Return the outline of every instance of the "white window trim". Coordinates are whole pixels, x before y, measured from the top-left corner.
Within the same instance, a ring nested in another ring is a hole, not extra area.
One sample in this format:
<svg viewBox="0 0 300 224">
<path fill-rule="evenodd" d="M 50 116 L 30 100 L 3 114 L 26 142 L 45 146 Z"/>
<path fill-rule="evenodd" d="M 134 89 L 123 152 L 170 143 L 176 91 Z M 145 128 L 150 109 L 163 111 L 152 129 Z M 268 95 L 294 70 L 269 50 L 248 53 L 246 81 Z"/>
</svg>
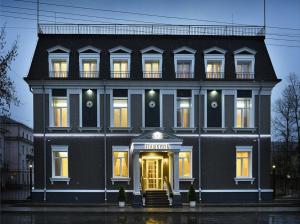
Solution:
<svg viewBox="0 0 300 224">
<path fill-rule="evenodd" d="M 195 96 L 196 94 L 194 90 L 190 90 L 192 91 L 190 99 L 191 99 L 190 114 L 190 127 L 186 128 L 187 129 L 191 129 L 195 127 L 194 116 L 194 109 L 195 111 L 194 102 Z M 177 95 L 177 91 L 175 90 L 174 90 L 174 127 L 177 128 L 178 128 L 177 123 L 177 97 L 178 99 Z M 182 98 L 184 97 L 179 97 Z"/>
<path fill-rule="evenodd" d="M 68 186 L 70 181 L 69 172 L 69 159 L 68 146 L 66 145 L 51 145 L 51 156 L 52 174 L 52 178 L 51 176 L 50 180 L 53 185 L 53 182 L 58 181 L 60 181 L 67 182 Z M 56 151 L 63 152 L 67 152 L 68 154 L 68 177 L 56 176 L 55 175 L 55 167 L 53 155 L 53 152 L 58 152 Z"/>
<path fill-rule="evenodd" d="M 237 95 L 237 91 L 239 90 L 236 90 L 234 96 L 234 128 L 237 129 L 247 129 L 251 128 L 252 129 L 256 127 L 254 127 L 255 125 L 255 97 L 253 89 L 252 91 L 251 103 L 250 120 L 250 127 L 242 128 L 238 128 L 237 125 L 237 97 L 238 99 Z"/>
<path fill-rule="evenodd" d="M 52 89 L 50 89 L 49 98 L 49 127 L 52 128 L 70 128 L 70 94 L 68 89 L 66 89 L 67 93 L 67 96 L 65 97 L 58 97 L 60 96 L 56 97 L 57 96 L 53 97 L 52 94 Z M 53 111 L 52 103 L 53 99 L 54 98 L 67 98 L 67 108 L 68 112 L 67 115 L 68 113 L 67 122 L 67 127 L 58 127 L 54 126 Z"/>
<path fill-rule="evenodd" d="M 97 126 L 95 127 L 100 128 L 100 116 L 101 112 L 100 107 L 100 93 L 99 89 L 96 89 L 97 99 L 96 97 L 97 105 Z M 82 89 L 80 89 L 79 96 L 79 128 L 84 128 L 82 122 L 82 108 L 83 110 L 82 105 Z"/>
<path fill-rule="evenodd" d="M 254 177 L 253 179 L 252 173 L 253 175 L 252 171 L 253 155 L 253 146 L 236 146 L 235 161 L 236 164 L 236 157 L 237 152 L 249 152 L 249 176 L 245 177 L 237 177 L 236 174 L 236 168 L 235 169 L 235 177 L 234 179 L 235 181 L 237 185 L 239 181 L 247 181 L 251 182 L 252 185 L 255 179 Z M 234 166 L 236 167 L 236 166 L 238 165 Z"/>
<path fill-rule="evenodd" d="M 147 78 L 145 76 L 145 62 L 148 61 L 159 61 L 159 71 L 158 71 L 160 76 L 157 78 L 162 78 L 162 62 L 163 64 L 162 54 L 155 54 L 143 53 L 142 56 L 142 62 L 143 74 L 143 78 Z"/>
<path fill-rule="evenodd" d="M 209 62 L 214 61 L 220 61 L 221 63 L 221 79 L 223 79 L 225 75 L 224 73 L 225 71 L 225 55 L 223 54 L 205 54 L 204 56 L 205 68 L 205 72 L 207 77 L 207 66 Z"/>
<path fill-rule="evenodd" d="M 114 110 L 113 103 L 113 89 L 110 89 L 110 93 L 109 91 L 110 97 L 110 126 L 111 128 L 124 129 L 124 128 L 129 129 L 131 128 L 131 95 L 129 90 L 128 89 L 127 102 L 127 120 L 128 122 L 127 127 L 114 127 L 114 115 L 113 108 Z"/>
<path fill-rule="evenodd" d="M 83 61 L 86 60 L 95 60 L 96 62 L 96 66 L 97 70 L 96 71 L 97 73 L 96 78 L 100 77 L 99 76 L 100 70 L 100 53 L 80 53 L 79 56 L 79 69 L 80 77 L 83 78 L 87 78 L 88 80 L 88 77 L 84 77 L 82 73 L 84 71 L 83 68 Z"/>
<path fill-rule="evenodd" d="M 255 62 L 255 55 L 241 54 L 237 54 L 234 56 L 235 64 L 235 72 L 237 75 L 237 68 L 238 62 L 250 62 L 251 66 L 250 70 L 251 71 L 249 72 L 254 74 Z"/>
<path fill-rule="evenodd" d="M 129 165 L 130 163 L 129 158 L 130 160 L 129 153 L 129 146 L 112 146 L 112 177 L 112 181 L 130 181 L 129 172 Z M 114 175 L 114 158 L 113 153 L 116 152 L 127 152 L 128 166 L 128 175 L 127 177 L 117 176 Z"/>
<path fill-rule="evenodd" d="M 192 151 L 193 147 L 194 146 L 181 146 L 180 151 L 181 152 L 189 152 L 190 154 L 190 175 L 191 176 L 187 177 L 180 176 L 182 174 L 179 174 L 179 181 L 180 179 L 181 181 L 184 180 L 192 181 L 194 180 L 193 175 L 193 149 Z M 179 171 L 179 166 L 178 168 L 178 173 Z M 179 159 L 179 156 L 178 157 Z"/>
<path fill-rule="evenodd" d="M 113 65 L 114 61 L 127 61 L 128 65 L 128 77 L 125 78 L 130 78 L 131 70 L 130 72 L 131 68 L 131 54 L 129 53 L 110 53 L 110 66 L 111 74 L 111 78 L 115 78 L 114 75 L 113 77 L 114 73 L 114 67 Z M 121 78 L 116 78 L 117 79 L 123 79 Z"/>
<path fill-rule="evenodd" d="M 191 61 L 191 68 L 190 72 L 192 76 L 192 77 L 189 78 L 194 78 L 195 59 L 195 55 L 193 54 L 174 54 L 174 62 L 175 72 L 176 78 L 180 78 L 179 79 L 181 78 L 177 76 L 177 72 L 178 66 L 177 67 L 178 61 Z"/>
<path fill-rule="evenodd" d="M 69 53 L 49 53 L 48 59 L 49 69 L 49 77 L 50 77 L 54 78 L 53 71 L 54 73 L 53 62 L 53 61 L 58 60 L 65 60 L 66 62 L 67 73 L 67 77 L 63 77 L 66 78 L 68 78 L 69 74 L 68 75 L 69 71 Z M 56 78 L 58 78 L 57 76 Z"/>
</svg>

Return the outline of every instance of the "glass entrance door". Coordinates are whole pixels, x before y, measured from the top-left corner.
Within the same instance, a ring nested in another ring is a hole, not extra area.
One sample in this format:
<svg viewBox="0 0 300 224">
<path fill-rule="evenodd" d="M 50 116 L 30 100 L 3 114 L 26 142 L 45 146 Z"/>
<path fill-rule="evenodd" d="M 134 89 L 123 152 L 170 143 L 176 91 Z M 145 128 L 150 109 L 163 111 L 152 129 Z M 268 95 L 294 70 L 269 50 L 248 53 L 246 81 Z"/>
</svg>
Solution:
<svg viewBox="0 0 300 224">
<path fill-rule="evenodd" d="M 146 191 L 147 190 L 161 190 L 162 188 L 163 183 L 162 174 L 162 159 L 152 159 L 148 158 L 150 159 L 144 159 L 143 164 L 143 174 L 145 186 Z"/>
</svg>

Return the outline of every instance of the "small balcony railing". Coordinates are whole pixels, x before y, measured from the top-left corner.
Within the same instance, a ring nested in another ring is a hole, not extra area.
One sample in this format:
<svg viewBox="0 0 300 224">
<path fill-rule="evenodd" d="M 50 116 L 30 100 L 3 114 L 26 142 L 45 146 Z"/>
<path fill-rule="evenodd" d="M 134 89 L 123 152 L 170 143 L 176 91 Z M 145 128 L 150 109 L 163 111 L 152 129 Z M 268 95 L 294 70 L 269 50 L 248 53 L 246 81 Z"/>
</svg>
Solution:
<svg viewBox="0 0 300 224">
<path fill-rule="evenodd" d="M 83 78 L 98 78 L 99 76 L 99 71 L 81 71 L 80 73 L 80 77 Z"/>
<path fill-rule="evenodd" d="M 153 79 L 158 78 L 162 78 L 162 73 L 160 72 L 143 72 L 143 77 L 146 78 L 155 78 Z"/>
<path fill-rule="evenodd" d="M 176 74 L 176 78 L 183 79 L 187 79 L 194 78 L 194 73 L 186 72 L 177 72 Z"/>
<path fill-rule="evenodd" d="M 126 78 L 130 78 L 130 72 L 111 72 L 111 78 L 115 78 L 119 79 Z"/>
<path fill-rule="evenodd" d="M 206 79 L 223 79 L 224 77 L 224 72 L 206 72 Z"/>
<path fill-rule="evenodd" d="M 254 73 L 252 72 L 237 72 L 236 75 L 236 79 L 254 79 Z"/>
<path fill-rule="evenodd" d="M 55 78 L 67 78 L 68 76 L 68 71 L 50 71 L 49 74 L 50 77 Z"/>
</svg>

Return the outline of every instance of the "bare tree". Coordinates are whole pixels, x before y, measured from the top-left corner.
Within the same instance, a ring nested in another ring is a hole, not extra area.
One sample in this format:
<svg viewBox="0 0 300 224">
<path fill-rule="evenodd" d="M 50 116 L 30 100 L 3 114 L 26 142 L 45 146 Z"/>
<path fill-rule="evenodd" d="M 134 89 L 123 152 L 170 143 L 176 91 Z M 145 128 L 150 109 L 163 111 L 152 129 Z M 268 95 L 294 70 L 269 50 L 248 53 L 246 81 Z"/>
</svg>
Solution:
<svg viewBox="0 0 300 224">
<path fill-rule="evenodd" d="M 1 29 L 0 34 L 0 115 L 10 116 L 10 108 L 12 104 L 18 105 L 19 101 L 16 96 L 15 87 L 14 83 L 10 77 L 9 76 L 9 72 L 11 69 L 11 65 L 12 63 L 15 59 L 17 55 L 17 50 L 18 48 L 17 41 L 14 41 L 13 45 L 7 50 L 6 34 L 5 30 L 5 26 L 4 25 Z"/>
</svg>

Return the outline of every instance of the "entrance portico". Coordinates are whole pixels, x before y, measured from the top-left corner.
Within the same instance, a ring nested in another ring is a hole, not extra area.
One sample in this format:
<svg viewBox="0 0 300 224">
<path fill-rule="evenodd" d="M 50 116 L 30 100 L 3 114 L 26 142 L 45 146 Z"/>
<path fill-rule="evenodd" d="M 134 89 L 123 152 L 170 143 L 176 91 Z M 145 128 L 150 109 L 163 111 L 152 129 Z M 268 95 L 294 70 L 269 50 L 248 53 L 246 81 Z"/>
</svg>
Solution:
<svg viewBox="0 0 300 224">
<path fill-rule="evenodd" d="M 161 190 L 166 188 L 166 186 L 170 186 L 173 196 L 173 206 L 177 206 L 181 205 L 181 201 L 179 189 L 179 153 L 182 146 L 182 139 L 177 138 L 177 136 L 161 131 L 151 131 L 141 135 L 138 137 L 132 140 L 131 148 L 133 157 L 133 188 L 134 206 L 142 206 L 142 193 L 148 190 Z"/>
</svg>

